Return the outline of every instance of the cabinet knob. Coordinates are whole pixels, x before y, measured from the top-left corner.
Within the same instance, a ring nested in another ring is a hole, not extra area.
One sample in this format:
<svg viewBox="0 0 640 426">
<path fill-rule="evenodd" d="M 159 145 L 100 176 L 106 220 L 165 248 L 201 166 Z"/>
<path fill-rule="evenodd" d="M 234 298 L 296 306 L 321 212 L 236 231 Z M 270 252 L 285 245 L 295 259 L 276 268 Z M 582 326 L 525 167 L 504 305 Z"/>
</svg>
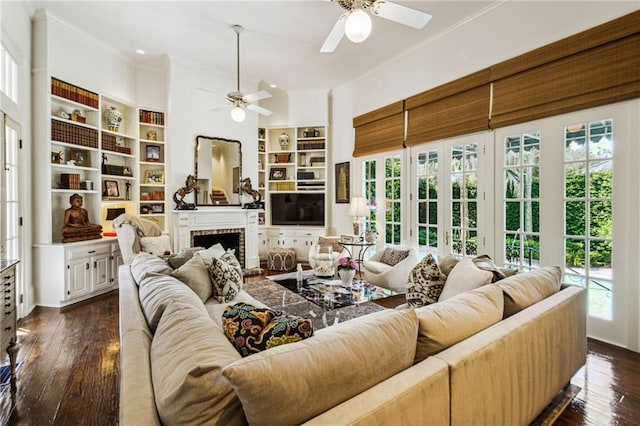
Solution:
<svg viewBox="0 0 640 426">
<path fill-rule="evenodd" d="M 94 269 L 97 268 L 97 261 L 94 261 L 93 264 Z"/>
<path fill-rule="evenodd" d="M 87 270 L 90 269 L 90 264 L 88 263 L 85 264 Z"/>
<path fill-rule="evenodd" d="M 11 303 L 8 303 L 4 305 L 6 308 L 10 308 L 12 306 Z"/>
<path fill-rule="evenodd" d="M 5 311 L 5 316 L 7 316 L 11 315 L 12 312 L 10 311 Z"/>
<path fill-rule="evenodd" d="M 9 331 L 13 328 L 9 326 L 8 326 L 4 328 L 5 331 Z"/>
<path fill-rule="evenodd" d="M 11 293 L 11 289 L 8 289 L 3 292 L 7 294 L 10 293 Z"/>
<path fill-rule="evenodd" d="M 3 299 L 6 300 L 11 300 L 11 297 L 9 296 L 7 296 Z"/>
<path fill-rule="evenodd" d="M 7 287 L 11 285 L 11 283 L 5 283 L 4 286 Z"/>
<path fill-rule="evenodd" d="M 88 251 L 89 254 L 95 253 L 95 250 L 90 250 L 92 251 Z"/>
</svg>

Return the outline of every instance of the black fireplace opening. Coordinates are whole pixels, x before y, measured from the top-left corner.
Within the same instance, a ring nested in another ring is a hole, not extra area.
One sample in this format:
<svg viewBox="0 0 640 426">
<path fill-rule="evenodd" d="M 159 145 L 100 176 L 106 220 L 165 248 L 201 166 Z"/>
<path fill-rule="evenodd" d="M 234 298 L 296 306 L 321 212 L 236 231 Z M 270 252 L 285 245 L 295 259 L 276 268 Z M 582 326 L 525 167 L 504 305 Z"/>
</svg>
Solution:
<svg viewBox="0 0 640 426">
<path fill-rule="evenodd" d="M 212 233 L 192 235 L 192 247 L 201 247 L 208 248 L 216 244 L 219 244 L 226 250 L 230 249 L 235 250 L 235 255 L 240 263 L 240 264 L 244 266 L 244 254 L 241 243 L 241 232 L 227 232 L 223 233 Z"/>
</svg>

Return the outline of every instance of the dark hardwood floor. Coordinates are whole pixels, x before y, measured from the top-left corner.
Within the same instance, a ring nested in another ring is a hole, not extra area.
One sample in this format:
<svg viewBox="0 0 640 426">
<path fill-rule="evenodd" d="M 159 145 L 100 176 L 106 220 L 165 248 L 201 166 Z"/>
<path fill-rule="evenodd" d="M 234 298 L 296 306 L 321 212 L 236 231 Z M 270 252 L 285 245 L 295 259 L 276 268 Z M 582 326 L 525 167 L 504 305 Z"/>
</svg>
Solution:
<svg viewBox="0 0 640 426">
<path fill-rule="evenodd" d="M 19 323 L 21 348 L 19 353 L 18 390 L 13 396 L 8 385 L 0 386 L 0 425 L 115 425 L 118 420 L 118 293 L 113 292 L 89 302 L 60 311 L 52 308 L 37 308 Z M 640 354 L 590 339 L 587 363 L 571 381 L 582 389 L 558 420 L 555 425 L 640 425 Z"/>
</svg>

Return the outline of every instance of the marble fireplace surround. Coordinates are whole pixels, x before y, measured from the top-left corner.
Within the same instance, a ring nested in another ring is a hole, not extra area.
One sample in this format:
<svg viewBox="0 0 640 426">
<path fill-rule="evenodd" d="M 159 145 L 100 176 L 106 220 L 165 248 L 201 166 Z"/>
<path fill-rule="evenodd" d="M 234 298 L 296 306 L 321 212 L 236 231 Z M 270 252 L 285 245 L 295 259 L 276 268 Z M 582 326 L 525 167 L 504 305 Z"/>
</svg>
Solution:
<svg viewBox="0 0 640 426">
<path fill-rule="evenodd" d="M 193 236 L 198 235 L 215 235 L 224 232 L 240 232 L 244 234 L 244 238 L 240 238 L 241 244 L 240 250 L 244 255 L 239 254 L 239 259 L 242 263 L 241 257 L 244 257 L 243 267 L 248 268 L 259 267 L 258 244 L 258 215 L 256 210 L 245 209 L 230 207 L 201 207 L 197 210 L 181 210 L 172 212 L 172 218 L 174 241 L 173 251 L 177 253 L 181 250 L 192 246 Z"/>
</svg>

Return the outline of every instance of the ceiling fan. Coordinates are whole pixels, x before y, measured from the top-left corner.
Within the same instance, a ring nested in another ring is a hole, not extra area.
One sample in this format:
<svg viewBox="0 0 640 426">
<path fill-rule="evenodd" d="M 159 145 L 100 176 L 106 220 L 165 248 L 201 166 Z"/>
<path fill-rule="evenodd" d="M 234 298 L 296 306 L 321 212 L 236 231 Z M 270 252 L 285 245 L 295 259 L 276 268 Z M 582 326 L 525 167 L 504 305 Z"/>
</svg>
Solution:
<svg viewBox="0 0 640 426">
<path fill-rule="evenodd" d="M 398 4 L 383 0 L 330 0 L 337 3 L 348 11 L 341 15 L 323 44 L 320 50 L 321 53 L 331 53 L 335 50 L 345 34 L 353 42 L 358 43 L 364 41 L 369 35 L 371 31 L 371 19 L 364 9 L 368 9 L 372 14 L 388 20 L 403 24 L 416 29 L 422 29 L 429 21 L 433 17 L 430 14 L 409 8 Z"/>
<path fill-rule="evenodd" d="M 254 104 L 254 102 L 271 97 L 270 93 L 264 90 L 249 94 L 243 95 L 240 90 L 240 33 L 245 29 L 239 25 L 232 25 L 231 27 L 236 34 L 237 42 L 237 90 L 233 91 L 226 95 L 226 98 L 229 103 L 211 110 L 219 110 L 231 107 L 231 118 L 237 122 L 242 122 L 245 118 L 245 109 L 250 110 L 262 115 L 267 116 L 271 115 L 272 111 Z M 201 89 L 207 91 L 206 89 Z"/>
</svg>

